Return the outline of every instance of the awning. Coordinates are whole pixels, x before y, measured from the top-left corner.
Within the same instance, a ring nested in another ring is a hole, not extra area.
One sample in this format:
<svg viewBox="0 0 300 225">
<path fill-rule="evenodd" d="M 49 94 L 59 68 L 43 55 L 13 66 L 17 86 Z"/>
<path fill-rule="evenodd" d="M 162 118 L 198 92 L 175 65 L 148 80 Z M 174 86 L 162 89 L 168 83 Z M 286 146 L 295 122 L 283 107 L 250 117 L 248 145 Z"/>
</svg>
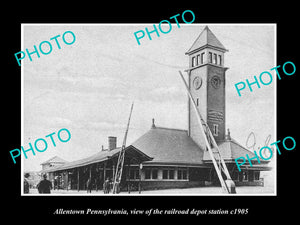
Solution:
<svg viewBox="0 0 300 225">
<path fill-rule="evenodd" d="M 76 168 L 89 165 L 96 163 L 102 162 L 118 156 L 119 151 L 120 152 L 121 148 L 117 148 L 109 151 L 102 151 L 91 156 L 86 158 L 70 162 L 68 162 L 62 165 L 50 168 L 40 171 L 40 173 L 45 173 L 59 171 Z M 151 160 L 154 159 L 132 146 L 131 145 L 125 148 L 125 159 L 127 154 L 131 156 L 129 157 L 133 157 L 137 159 L 142 162 Z"/>
</svg>

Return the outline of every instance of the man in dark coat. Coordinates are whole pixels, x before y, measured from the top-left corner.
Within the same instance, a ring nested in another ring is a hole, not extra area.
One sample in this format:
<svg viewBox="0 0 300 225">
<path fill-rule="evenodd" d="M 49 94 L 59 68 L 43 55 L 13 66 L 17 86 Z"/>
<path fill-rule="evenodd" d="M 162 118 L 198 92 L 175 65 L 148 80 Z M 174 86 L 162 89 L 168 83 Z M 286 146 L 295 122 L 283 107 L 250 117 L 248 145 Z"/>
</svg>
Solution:
<svg viewBox="0 0 300 225">
<path fill-rule="evenodd" d="M 90 178 L 89 177 L 86 184 L 87 188 L 87 193 L 91 193 L 92 187 L 92 183 Z"/>
<path fill-rule="evenodd" d="M 103 184 L 103 188 L 104 194 L 109 194 L 110 189 L 109 184 L 110 186 L 109 178 L 106 178 L 105 182 Z"/>
<path fill-rule="evenodd" d="M 37 186 L 38 192 L 41 194 L 45 194 L 52 193 L 50 192 L 52 188 L 52 184 L 48 179 L 47 181 L 47 176 L 45 173 L 43 176 L 44 179 L 40 181 L 38 185 Z"/>
<path fill-rule="evenodd" d="M 25 173 L 24 178 L 24 194 L 28 194 L 29 192 L 29 187 L 30 187 L 29 183 L 27 179 L 30 175 L 29 173 Z"/>
</svg>

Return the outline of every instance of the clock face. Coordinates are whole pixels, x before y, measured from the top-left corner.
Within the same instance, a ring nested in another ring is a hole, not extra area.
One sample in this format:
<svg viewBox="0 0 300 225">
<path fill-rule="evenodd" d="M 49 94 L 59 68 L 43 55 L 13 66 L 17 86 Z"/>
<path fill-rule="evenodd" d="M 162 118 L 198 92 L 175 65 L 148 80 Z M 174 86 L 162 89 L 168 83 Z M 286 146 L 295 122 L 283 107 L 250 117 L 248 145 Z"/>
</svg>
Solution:
<svg viewBox="0 0 300 225">
<path fill-rule="evenodd" d="M 214 88 L 218 89 L 219 88 L 221 84 L 221 80 L 219 76 L 213 76 L 211 79 L 211 84 Z"/>
<path fill-rule="evenodd" d="M 202 79 L 200 77 L 196 76 L 193 81 L 194 88 L 196 89 L 196 90 L 200 88 L 202 84 Z"/>
</svg>

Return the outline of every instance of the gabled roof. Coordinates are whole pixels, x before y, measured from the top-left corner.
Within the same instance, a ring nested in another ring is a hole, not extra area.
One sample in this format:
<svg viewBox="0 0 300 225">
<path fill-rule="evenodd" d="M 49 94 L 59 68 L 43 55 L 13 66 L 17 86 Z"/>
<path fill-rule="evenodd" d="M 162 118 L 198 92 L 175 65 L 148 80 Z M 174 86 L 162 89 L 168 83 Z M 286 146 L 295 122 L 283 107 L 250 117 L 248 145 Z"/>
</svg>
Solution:
<svg viewBox="0 0 300 225">
<path fill-rule="evenodd" d="M 40 164 L 42 165 L 50 163 L 66 163 L 67 161 L 57 156 L 55 156 L 51 158 L 50 159 Z"/>
<path fill-rule="evenodd" d="M 218 145 L 220 152 L 221 155 L 224 160 L 230 160 L 230 161 L 234 160 L 239 157 L 245 157 L 246 159 L 246 154 L 248 154 L 249 158 L 251 158 L 255 157 L 255 154 L 242 146 L 238 142 L 231 138 L 231 140 L 226 140 L 218 144 Z M 207 150 L 204 154 L 203 160 L 211 160 L 210 156 Z"/>
<path fill-rule="evenodd" d="M 174 129 L 158 127 L 153 126 L 150 130 L 133 143 L 132 146 L 133 146 L 153 158 L 153 160 L 147 163 L 163 163 L 176 164 L 174 163 L 183 164 L 202 164 L 203 150 L 199 148 L 197 144 L 189 137 L 187 131 L 185 130 Z"/>
<path fill-rule="evenodd" d="M 191 47 L 185 54 L 191 54 L 195 51 L 205 47 L 210 47 L 215 48 L 224 52 L 224 51 L 228 51 L 212 32 L 208 27 L 207 25 L 202 32 L 200 34 Z"/>
</svg>

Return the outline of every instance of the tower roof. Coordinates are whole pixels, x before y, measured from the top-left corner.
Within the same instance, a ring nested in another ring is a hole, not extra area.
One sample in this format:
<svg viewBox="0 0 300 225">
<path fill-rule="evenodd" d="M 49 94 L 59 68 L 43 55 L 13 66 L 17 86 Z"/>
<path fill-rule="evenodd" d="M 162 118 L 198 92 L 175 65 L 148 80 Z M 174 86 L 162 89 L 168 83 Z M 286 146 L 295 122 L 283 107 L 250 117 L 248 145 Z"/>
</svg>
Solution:
<svg viewBox="0 0 300 225">
<path fill-rule="evenodd" d="M 221 51 L 228 51 L 212 32 L 208 27 L 209 26 L 205 26 L 204 30 L 202 31 L 191 47 L 185 54 L 191 54 L 197 50 L 199 50 L 206 47 L 209 47 L 217 49 Z"/>
</svg>

